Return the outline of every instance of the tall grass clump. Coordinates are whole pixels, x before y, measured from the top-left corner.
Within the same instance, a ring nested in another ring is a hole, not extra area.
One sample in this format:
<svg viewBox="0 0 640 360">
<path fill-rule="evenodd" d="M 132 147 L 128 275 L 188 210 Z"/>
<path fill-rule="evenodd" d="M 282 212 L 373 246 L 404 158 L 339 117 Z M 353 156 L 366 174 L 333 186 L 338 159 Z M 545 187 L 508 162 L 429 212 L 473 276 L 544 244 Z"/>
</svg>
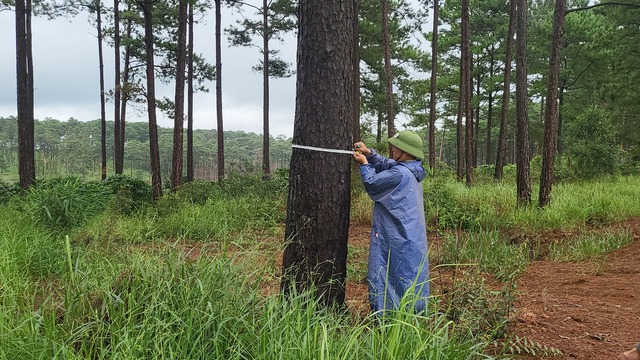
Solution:
<svg viewBox="0 0 640 360">
<path fill-rule="evenodd" d="M 431 359 L 475 359 L 484 358 L 482 351 L 486 343 L 477 338 L 472 338 L 468 332 L 456 329 L 455 324 L 433 309 L 427 314 L 416 314 L 409 310 L 405 311 L 401 310 L 393 311 L 382 317 L 372 315 L 361 321 L 350 318 L 343 313 L 322 307 L 308 292 L 284 297 L 277 296 L 269 297 L 251 322 L 254 336 L 244 339 L 249 341 L 243 344 L 245 350 L 239 358 L 260 359 Z M 405 297 L 404 308 L 411 308 Z"/>
<path fill-rule="evenodd" d="M 153 210 L 158 232 L 164 236 L 181 239 L 227 241 L 245 232 L 272 231 L 285 221 L 286 179 L 279 173 L 267 180 L 257 177 L 238 177 L 225 179 L 221 186 L 217 183 L 201 181 L 190 184 L 186 184 L 174 194 L 167 195 L 160 199 Z"/>
<path fill-rule="evenodd" d="M 77 178 L 60 178 L 41 181 L 34 186 L 22 200 L 21 207 L 25 213 L 29 215 L 36 224 L 55 232 L 61 232 L 85 224 L 88 220 L 104 211 L 109 198 L 109 193 L 98 182 L 84 182 Z"/>
<path fill-rule="evenodd" d="M 607 231 L 603 233 L 597 233 L 585 234 L 573 239 L 569 239 L 559 243 L 551 243 L 549 250 L 549 256 L 552 261 L 578 261 L 589 260 L 601 257 L 611 252 L 629 244 L 633 241 L 633 233 L 628 229 L 620 231 Z"/>
<path fill-rule="evenodd" d="M 510 244 L 501 236 L 498 231 L 481 231 L 464 234 L 449 234 L 444 237 L 443 249 L 441 263 L 456 266 L 460 264 L 472 265 L 487 273 L 493 274 L 499 281 L 506 281 L 516 279 L 519 275 L 525 271 L 529 263 L 530 251 L 528 244 L 524 243 L 516 244 Z"/>
<path fill-rule="evenodd" d="M 244 231 L 255 231 L 268 230 L 277 226 L 283 219 L 281 209 L 277 208 L 277 204 L 263 199 L 250 196 L 241 196 L 236 198 L 216 199 L 209 199 L 204 205 L 192 205 L 178 207 L 171 213 L 157 219 L 156 227 L 160 234 L 169 237 L 184 239 L 221 241 L 227 241 Z"/>
<path fill-rule="evenodd" d="M 9 278 L 14 275 L 19 278 L 23 275 L 39 278 L 62 272 L 64 262 L 64 241 L 41 228 L 32 225 L 28 218 L 23 217 L 19 211 L 6 206 L 0 206 L 0 210 L 3 215 L 0 219 L 0 251 L 2 258 L 0 269 Z M 4 282 L 0 282 L 0 284 L 7 284 Z"/>
<path fill-rule="evenodd" d="M 224 359 L 232 358 L 237 351 L 237 342 L 233 338 L 248 331 L 243 325 L 245 317 L 249 315 L 255 305 L 255 294 L 250 287 L 242 282 L 227 260 L 217 260 L 186 262 L 176 253 L 169 253 L 163 258 L 143 257 L 137 256 L 109 283 L 98 284 L 85 276 L 77 276 L 77 283 L 70 283 L 65 292 L 62 313 L 54 308 L 41 309 L 44 332 L 55 346 L 50 346 L 45 349 L 33 349 L 32 357 L 47 358 L 63 357 L 90 358 L 199 359 L 207 358 Z"/>
</svg>

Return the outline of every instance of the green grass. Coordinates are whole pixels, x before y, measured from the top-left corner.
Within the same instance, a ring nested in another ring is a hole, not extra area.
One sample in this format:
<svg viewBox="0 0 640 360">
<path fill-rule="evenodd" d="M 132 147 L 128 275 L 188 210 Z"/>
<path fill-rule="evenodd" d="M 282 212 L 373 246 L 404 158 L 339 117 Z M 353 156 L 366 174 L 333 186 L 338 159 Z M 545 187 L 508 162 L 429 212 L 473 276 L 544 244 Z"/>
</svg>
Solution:
<svg viewBox="0 0 640 360">
<path fill-rule="evenodd" d="M 60 276 L 56 289 L 49 288 L 50 293 L 31 296 L 20 291 L 35 284 L 10 285 L 11 291 L 5 291 L 0 309 L 0 357 L 27 359 L 43 358 L 98 359 L 126 358 L 181 359 L 377 359 L 381 358 L 396 359 L 476 359 L 485 357 L 482 353 L 484 342 L 475 339 L 463 329 L 457 330 L 454 324 L 435 312 L 423 316 L 397 311 L 383 323 L 371 318 L 360 321 L 319 306 L 308 294 L 295 295 L 285 300 L 279 296 L 263 297 L 258 295 L 256 283 L 252 283 L 226 259 L 206 257 L 188 262 L 174 247 L 168 246 L 153 257 L 138 253 L 117 257 L 92 252 L 72 251 L 71 268 Z"/>
<path fill-rule="evenodd" d="M 574 239 L 570 239 L 557 243 L 550 244 L 549 258 L 553 261 L 575 261 L 594 260 L 633 242 L 633 234 L 627 229 L 620 231 L 607 231 L 603 233 L 589 234 L 584 234 Z"/>
<path fill-rule="evenodd" d="M 462 183 L 443 179 L 429 180 L 424 183 L 426 216 L 429 224 L 436 224 L 440 228 L 471 230 L 486 229 L 515 229 L 522 234 L 531 234 L 541 231 L 548 231 L 556 229 L 575 229 L 587 226 L 600 226 L 621 221 L 640 215 L 640 177 L 613 177 L 595 181 L 555 185 L 552 192 L 552 200 L 550 206 L 539 210 L 535 205 L 537 201 L 537 184 L 532 184 L 532 206 L 525 209 L 516 208 L 516 190 L 514 184 L 481 184 L 468 188 Z"/>
<path fill-rule="evenodd" d="M 64 183 L 58 188 L 0 206 L 0 238 L 0 358 L 33 359 L 37 358 L 94 359 L 131 358 L 304 359 L 482 359 L 493 340 L 503 338 L 515 291 L 511 288 L 496 290 L 484 282 L 485 273 L 510 284 L 524 271 L 534 251 L 528 242 L 514 243 L 503 234 L 530 236 L 556 229 L 579 229 L 602 226 L 640 215 L 640 178 L 625 177 L 554 186 L 552 205 L 544 210 L 515 208 L 515 186 L 507 184 L 467 186 L 444 179 L 428 180 L 424 184 L 428 223 L 439 228 L 470 230 L 445 236 L 441 258 L 435 263 L 465 268 L 472 276 L 460 277 L 448 299 L 432 298 L 427 315 L 398 311 L 382 321 L 373 317 L 361 319 L 320 307 L 307 293 L 286 298 L 261 295 L 266 281 L 279 282 L 276 259 L 268 257 L 279 252 L 272 238 L 282 238 L 286 192 L 282 190 L 282 180 L 255 183 L 256 179 L 231 179 L 223 190 L 209 183 L 195 184 L 152 205 L 146 205 L 129 213 L 120 213 L 101 200 L 99 212 L 78 189 L 80 185 Z M 588 236 L 554 245 L 550 252 L 554 260 L 581 261 L 596 258 L 633 240 L 629 230 Z M 370 221 L 372 202 L 361 189 L 353 192 L 351 221 L 365 226 Z M 34 225 L 31 216 L 44 204 L 61 204 L 58 217 L 38 212 L 43 220 Z M 348 268 L 357 282 L 366 272 L 366 261 Z M 187 254 L 190 246 L 199 246 L 200 256 L 195 259 Z M 363 255 L 353 250 L 350 260 Z M 73 202 L 87 207 L 69 208 Z"/>
</svg>

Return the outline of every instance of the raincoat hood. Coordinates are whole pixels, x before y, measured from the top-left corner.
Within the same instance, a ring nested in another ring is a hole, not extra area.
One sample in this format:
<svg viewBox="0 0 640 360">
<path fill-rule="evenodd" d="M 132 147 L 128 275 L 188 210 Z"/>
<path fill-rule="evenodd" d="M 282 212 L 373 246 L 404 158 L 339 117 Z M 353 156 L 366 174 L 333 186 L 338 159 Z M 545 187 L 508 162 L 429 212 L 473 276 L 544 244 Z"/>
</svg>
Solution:
<svg viewBox="0 0 640 360">
<path fill-rule="evenodd" d="M 418 182 L 420 182 L 424 179 L 426 175 L 426 171 L 425 170 L 422 166 L 420 161 L 407 161 L 405 162 L 397 163 L 408 168 L 412 173 L 415 177 Z"/>
</svg>

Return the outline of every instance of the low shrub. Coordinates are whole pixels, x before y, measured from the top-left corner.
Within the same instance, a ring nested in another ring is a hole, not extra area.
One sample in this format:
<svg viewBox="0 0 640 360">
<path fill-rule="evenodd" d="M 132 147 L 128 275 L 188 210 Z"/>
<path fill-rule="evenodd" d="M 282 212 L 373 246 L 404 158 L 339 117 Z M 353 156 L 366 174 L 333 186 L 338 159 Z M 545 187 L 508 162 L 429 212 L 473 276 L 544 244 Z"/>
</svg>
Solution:
<svg viewBox="0 0 640 360">
<path fill-rule="evenodd" d="M 106 178 L 102 183 L 115 197 L 110 205 L 111 209 L 118 213 L 125 214 L 129 214 L 137 210 L 150 203 L 152 199 L 152 187 L 144 181 L 124 175 L 114 175 Z"/>
</svg>

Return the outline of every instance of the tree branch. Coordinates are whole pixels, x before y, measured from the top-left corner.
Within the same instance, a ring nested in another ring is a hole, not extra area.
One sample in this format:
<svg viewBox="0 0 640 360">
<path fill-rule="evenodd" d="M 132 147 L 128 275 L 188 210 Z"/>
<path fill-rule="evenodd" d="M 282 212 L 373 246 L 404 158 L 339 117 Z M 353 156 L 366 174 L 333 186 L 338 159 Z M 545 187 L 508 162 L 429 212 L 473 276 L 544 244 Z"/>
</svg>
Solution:
<svg viewBox="0 0 640 360">
<path fill-rule="evenodd" d="M 565 11 L 565 15 L 574 12 L 583 11 L 603 6 L 615 5 L 618 6 L 625 6 L 633 8 L 640 9 L 640 4 L 636 4 L 619 2 L 609 2 L 607 3 L 601 3 L 585 7 L 569 9 Z"/>
</svg>

